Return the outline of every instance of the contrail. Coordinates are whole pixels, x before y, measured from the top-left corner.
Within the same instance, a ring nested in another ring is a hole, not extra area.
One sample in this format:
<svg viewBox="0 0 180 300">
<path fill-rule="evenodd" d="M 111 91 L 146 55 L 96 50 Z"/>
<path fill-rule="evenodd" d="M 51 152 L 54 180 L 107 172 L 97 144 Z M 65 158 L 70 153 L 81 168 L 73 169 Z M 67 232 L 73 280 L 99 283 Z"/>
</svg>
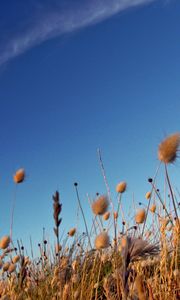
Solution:
<svg viewBox="0 0 180 300">
<path fill-rule="evenodd" d="M 24 26 L 23 32 L 16 31 L 14 35 L 10 37 L 9 41 L 0 44 L 0 65 L 5 63 L 17 56 L 36 46 L 49 39 L 60 36 L 63 34 L 77 30 L 95 24 L 113 16 L 126 9 L 149 3 L 158 0 L 84 0 L 79 2 L 75 1 L 77 3 L 70 4 L 65 7 L 59 6 L 57 5 L 48 12 L 44 10 L 44 12 L 34 18 L 34 23 L 30 22 L 32 23 L 28 26 Z"/>
</svg>

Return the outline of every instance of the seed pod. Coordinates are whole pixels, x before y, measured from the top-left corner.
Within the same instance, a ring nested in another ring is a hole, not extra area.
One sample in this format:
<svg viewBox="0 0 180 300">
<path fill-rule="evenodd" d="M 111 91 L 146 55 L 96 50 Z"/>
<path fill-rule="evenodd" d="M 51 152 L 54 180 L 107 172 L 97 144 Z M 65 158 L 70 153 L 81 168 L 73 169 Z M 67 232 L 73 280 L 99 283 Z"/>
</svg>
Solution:
<svg viewBox="0 0 180 300">
<path fill-rule="evenodd" d="M 147 192 L 145 196 L 146 199 L 149 200 L 151 196 L 151 192 Z"/>
<path fill-rule="evenodd" d="M 121 183 L 117 184 L 116 189 L 117 193 L 121 193 L 125 192 L 127 186 L 126 182 L 122 181 L 124 182 L 119 182 Z"/>
<path fill-rule="evenodd" d="M 97 215 L 101 215 L 105 214 L 106 210 L 107 211 L 109 204 L 109 202 L 106 196 L 102 195 L 103 196 L 99 196 L 98 199 L 93 202 L 91 207 L 94 214 Z"/>
<path fill-rule="evenodd" d="M 24 181 L 25 177 L 25 173 L 24 169 L 20 169 L 18 170 L 17 170 L 13 178 L 14 178 L 14 181 L 16 184 L 21 183 Z"/>
<path fill-rule="evenodd" d="M 109 246 L 110 242 L 108 234 L 105 232 L 100 233 L 96 238 L 95 241 L 95 245 L 96 249 L 100 249 L 107 248 Z"/>
<path fill-rule="evenodd" d="M 76 231 L 76 228 L 73 228 L 69 230 L 68 235 L 71 237 L 73 237 Z"/>
<path fill-rule="evenodd" d="M 168 163 L 173 163 L 175 160 L 177 156 L 177 152 L 179 148 L 180 142 L 180 133 L 176 133 L 169 136 L 163 141 L 161 143 L 159 146 L 158 151 L 158 156 L 159 160 L 167 164 Z"/>
<path fill-rule="evenodd" d="M 3 239 L 0 240 L 0 249 L 6 249 L 9 245 L 10 241 L 10 237 L 9 236 L 5 236 L 1 238 Z"/>
<path fill-rule="evenodd" d="M 14 264 L 18 262 L 20 258 L 20 257 L 21 256 L 17 255 L 13 257 L 12 260 L 12 261 Z"/>
<path fill-rule="evenodd" d="M 146 213 L 144 209 L 142 209 L 138 211 L 135 217 L 135 220 L 137 224 L 140 224 L 144 222 L 146 215 Z"/>
<path fill-rule="evenodd" d="M 16 269 L 16 265 L 12 263 L 12 264 L 9 265 L 8 271 L 9 273 L 13 273 Z"/>
<path fill-rule="evenodd" d="M 3 269 L 4 272 L 8 271 L 9 265 L 10 267 L 10 263 L 8 262 L 6 262 L 5 264 L 4 262 Z"/>
<path fill-rule="evenodd" d="M 150 207 L 150 211 L 153 213 L 155 213 L 156 209 L 156 205 L 154 204 Z"/>
<path fill-rule="evenodd" d="M 107 212 L 103 215 L 103 219 L 106 220 L 108 220 L 110 216 L 110 212 L 109 211 Z"/>
</svg>

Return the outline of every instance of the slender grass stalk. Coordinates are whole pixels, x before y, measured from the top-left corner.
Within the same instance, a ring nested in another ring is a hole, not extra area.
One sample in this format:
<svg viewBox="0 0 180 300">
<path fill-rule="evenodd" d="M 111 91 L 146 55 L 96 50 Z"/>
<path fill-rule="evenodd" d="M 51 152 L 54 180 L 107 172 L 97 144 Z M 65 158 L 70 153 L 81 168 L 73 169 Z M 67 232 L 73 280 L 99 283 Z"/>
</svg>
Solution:
<svg viewBox="0 0 180 300">
<path fill-rule="evenodd" d="M 88 231 L 88 229 L 84 213 L 82 207 L 79 195 L 77 185 L 79 184 L 75 183 L 74 184 L 76 192 L 76 194 L 79 205 L 81 211 L 85 226 L 86 232 L 88 238 L 89 244 L 92 250 L 92 247 L 90 237 Z"/>
<path fill-rule="evenodd" d="M 102 159 L 102 157 L 100 149 L 98 148 L 97 152 L 98 152 L 99 161 L 101 169 L 102 175 L 103 176 L 107 191 L 107 192 L 109 199 L 112 209 L 113 215 L 114 232 L 114 242 L 115 248 L 117 248 L 117 244 L 116 229 L 116 222 L 114 217 L 114 213 L 115 211 L 113 202 L 112 202 L 110 189 L 107 179 L 104 166 Z"/>
<path fill-rule="evenodd" d="M 172 200 L 175 213 L 177 219 L 178 225 L 180 225 L 177 211 L 174 197 L 171 184 L 170 181 L 169 174 L 168 176 L 167 164 L 163 164 L 165 165 L 165 171 L 167 180 L 171 195 Z"/>
<path fill-rule="evenodd" d="M 148 205 L 145 219 L 142 230 L 142 236 L 143 236 L 145 228 L 145 227 L 147 220 L 149 209 L 151 201 L 151 197 L 150 197 Z M 155 181 L 157 176 L 161 165 L 161 162 L 160 162 L 156 170 L 153 180 L 154 183 Z M 154 188 L 154 186 L 152 186 L 151 192 L 151 194 Z"/>
</svg>

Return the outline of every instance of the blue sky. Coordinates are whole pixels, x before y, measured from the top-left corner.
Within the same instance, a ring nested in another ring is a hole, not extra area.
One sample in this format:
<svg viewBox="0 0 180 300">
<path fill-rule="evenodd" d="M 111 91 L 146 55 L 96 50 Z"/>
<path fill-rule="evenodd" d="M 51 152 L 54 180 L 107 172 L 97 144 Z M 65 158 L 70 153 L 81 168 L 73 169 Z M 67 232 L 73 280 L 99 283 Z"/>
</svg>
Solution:
<svg viewBox="0 0 180 300">
<path fill-rule="evenodd" d="M 107 0 L 91 1 L 27 1 L 24 5 L 21 0 L 9 1 L 0 4 L 0 138 L 1 142 L 0 159 L 0 179 L 1 201 L 0 235 L 6 234 L 9 230 L 10 210 L 15 188 L 12 177 L 17 168 L 24 167 L 27 175 L 25 183 L 18 186 L 14 222 L 14 238 L 22 238 L 27 245 L 30 234 L 35 244 L 42 238 L 42 227 L 46 228 L 47 236 L 52 236 L 53 221 L 52 216 L 52 194 L 59 189 L 63 206 L 63 222 L 61 227 L 67 231 L 75 225 L 77 203 L 73 183 L 78 181 L 80 195 L 87 219 L 91 219 L 86 194 L 88 193 L 93 198 L 96 192 L 104 193 L 105 189 L 97 157 L 97 147 L 101 149 L 108 179 L 115 200 L 114 189 L 119 180 L 127 180 L 128 190 L 124 197 L 124 207 L 128 208 L 134 192 L 136 202 L 143 201 L 145 192 L 149 189 L 147 178 L 153 175 L 158 164 L 156 152 L 158 143 L 169 133 L 179 131 L 180 91 L 179 82 L 180 54 L 180 1 Z M 172 167 L 173 176 L 177 178 L 180 170 L 178 164 Z"/>
</svg>

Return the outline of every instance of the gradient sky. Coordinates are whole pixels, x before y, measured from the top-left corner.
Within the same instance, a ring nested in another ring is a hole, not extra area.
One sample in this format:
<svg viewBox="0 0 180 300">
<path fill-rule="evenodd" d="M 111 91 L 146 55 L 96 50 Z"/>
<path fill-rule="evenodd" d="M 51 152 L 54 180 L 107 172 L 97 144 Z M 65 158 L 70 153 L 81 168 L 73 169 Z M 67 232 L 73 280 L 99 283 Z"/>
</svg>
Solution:
<svg viewBox="0 0 180 300">
<path fill-rule="evenodd" d="M 11 204 L 15 191 L 12 176 L 19 167 L 25 168 L 27 176 L 25 182 L 17 187 L 14 227 L 14 239 L 21 238 L 28 245 L 29 235 L 36 244 L 42 237 L 42 227 L 46 228 L 47 237 L 53 236 L 52 195 L 58 188 L 63 206 L 61 232 L 75 226 L 77 202 L 73 184 L 76 180 L 79 184 L 79 192 L 87 219 L 91 219 L 86 193 L 93 198 L 96 192 L 105 193 L 105 188 L 97 157 L 97 148 L 101 149 L 108 180 L 116 203 L 115 186 L 120 180 L 127 180 L 128 190 L 124 196 L 123 205 L 127 209 L 131 202 L 133 193 L 137 203 L 144 200 L 144 194 L 149 188 L 147 178 L 154 175 L 157 164 L 157 145 L 167 134 L 179 131 L 180 117 L 180 1 L 115 0 L 57 1 L 39 1 L 30 0 L 23 4 L 20 0 L 13 1 L 7 0 L 0 3 L 0 180 L 1 202 L 0 235 L 8 234 L 9 229 Z M 180 169 L 178 163 L 172 168 L 174 179 L 178 182 Z"/>
</svg>

